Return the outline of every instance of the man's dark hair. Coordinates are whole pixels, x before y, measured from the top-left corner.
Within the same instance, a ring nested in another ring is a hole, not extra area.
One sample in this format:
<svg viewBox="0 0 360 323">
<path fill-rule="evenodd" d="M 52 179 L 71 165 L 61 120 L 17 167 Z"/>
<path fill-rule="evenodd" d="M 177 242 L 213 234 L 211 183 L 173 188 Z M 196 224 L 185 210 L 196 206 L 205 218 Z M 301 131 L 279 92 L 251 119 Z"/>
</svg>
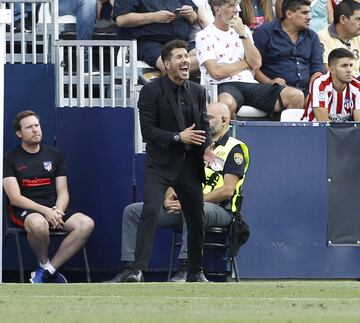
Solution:
<svg viewBox="0 0 360 323">
<path fill-rule="evenodd" d="M 360 3 L 357 2 L 353 0 L 344 0 L 335 7 L 334 12 L 334 24 L 338 24 L 340 20 L 340 17 L 343 15 L 348 18 L 353 15 L 355 10 L 360 10 Z"/>
<path fill-rule="evenodd" d="M 22 119 L 27 117 L 30 116 L 35 116 L 39 122 L 40 120 L 40 118 L 38 114 L 31 110 L 24 110 L 26 111 L 19 112 L 15 117 L 12 124 L 13 128 L 16 131 L 14 132 L 21 130 L 21 126 L 20 123 Z"/>
<path fill-rule="evenodd" d="M 294 12 L 299 9 L 300 9 L 301 6 L 310 6 L 311 2 L 308 0 L 284 0 L 282 3 L 281 11 L 282 15 L 282 19 L 284 19 L 286 16 L 286 11 L 289 10 L 293 12 Z"/>
<path fill-rule="evenodd" d="M 171 51 L 174 49 L 179 48 L 183 48 L 187 50 L 188 45 L 187 42 L 182 40 L 177 39 L 169 42 L 164 45 L 161 51 L 161 57 L 163 62 L 165 62 L 165 60 L 170 60 L 170 59 L 172 55 Z"/>
<path fill-rule="evenodd" d="M 337 60 L 341 58 L 350 58 L 355 59 L 354 54 L 350 51 L 344 48 L 338 48 L 333 50 L 329 53 L 328 60 L 328 65 L 331 66 L 336 63 Z"/>
</svg>

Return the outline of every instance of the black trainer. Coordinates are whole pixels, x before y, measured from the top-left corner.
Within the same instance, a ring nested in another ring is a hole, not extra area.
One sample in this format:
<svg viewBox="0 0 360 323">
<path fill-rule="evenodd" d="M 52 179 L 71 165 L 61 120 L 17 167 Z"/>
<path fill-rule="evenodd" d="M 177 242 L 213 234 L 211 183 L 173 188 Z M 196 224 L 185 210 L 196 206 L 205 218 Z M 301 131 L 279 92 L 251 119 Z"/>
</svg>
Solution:
<svg viewBox="0 0 360 323">
<path fill-rule="evenodd" d="M 207 280 L 203 272 L 201 270 L 200 272 L 194 273 L 188 273 L 186 278 L 186 282 L 196 282 L 207 283 L 210 281 L 208 280 Z"/>
<path fill-rule="evenodd" d="M 124 282 L 128 283 L 133 282 L 144 282 L 144 279 L 143 274 L 141 270 L 133 270 L 132 272 L 127 275 L 124 279 Z"/>
<path fill-rule="evenodd" d="M 125 279 L 126 278 L 135 271 L 125 268 L 113 278 L 110 280 L 102 282 L 105 283 L 123 283 Z"/>
<path fill-rule="evenodd" d="M 178 283 L 187 281 L 186 280 L 187 274 L 188 274 L 187 270 L 180 270 L 171 278 L 170 278 L 169 282 L 173 282 Z"/>
</svg>

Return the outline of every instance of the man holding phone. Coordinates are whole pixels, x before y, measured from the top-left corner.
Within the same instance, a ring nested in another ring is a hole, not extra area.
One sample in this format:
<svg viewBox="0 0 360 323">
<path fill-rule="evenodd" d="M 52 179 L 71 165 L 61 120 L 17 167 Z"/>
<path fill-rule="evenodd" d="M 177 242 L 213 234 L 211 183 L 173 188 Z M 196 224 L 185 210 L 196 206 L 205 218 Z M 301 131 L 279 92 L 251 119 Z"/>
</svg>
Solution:
<svg viewBox="0 0 360 323">
<path fill-rule="evenodd" d="M 174 12 L 176 16 L 177 15 L 180 16 L 181 14 L 181 8 L 176 8 Z"/>
<path fill-rule="evenodd" d="M 151 66 L 158 68 L 165 75 L 165 68 L 160 56 L 163 45 L 172 40 L 179 39 L 187 41 L 189 36 L 191 27 L 197 20 L 197 7 L 192 0 L 176 0 L 163 2 L 158 0 L 115 0 L 113 17 L 119 27 L 119 39 L 137 39 L 138 60 L 144 61 Z M 190 55 L 190 62 L 193 67 L 197 69 L 196 58 L 194 50 L 192 55 Z M 187 50 L 191 51 L 192 47 Z"/>
</svg>

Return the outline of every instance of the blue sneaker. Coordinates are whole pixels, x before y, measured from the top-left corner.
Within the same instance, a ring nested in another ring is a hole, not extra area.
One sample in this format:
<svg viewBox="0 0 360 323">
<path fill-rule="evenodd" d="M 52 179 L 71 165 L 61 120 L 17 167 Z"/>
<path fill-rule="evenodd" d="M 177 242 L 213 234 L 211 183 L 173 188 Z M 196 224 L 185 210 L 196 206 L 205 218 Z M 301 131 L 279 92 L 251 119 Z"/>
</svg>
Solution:
<svg viewBox="0 0 360 323">
<path fill-rule="evenodd" d="M 61 284 L 64 283 L 68 283 L 66 279 L 62 274 L 57 271 L 52 275 L 51 280 L 52 283 L 57 283 Z"/>
<path fill-rule="evenodd" d="M 31 273 L 31 276 L 30 281 L 32 284 L 45 283 L 49 283 L 49 282 L 51 278 L 51 274 L 46 270 L 40 267 L 36 271 Z"/>
</svg>

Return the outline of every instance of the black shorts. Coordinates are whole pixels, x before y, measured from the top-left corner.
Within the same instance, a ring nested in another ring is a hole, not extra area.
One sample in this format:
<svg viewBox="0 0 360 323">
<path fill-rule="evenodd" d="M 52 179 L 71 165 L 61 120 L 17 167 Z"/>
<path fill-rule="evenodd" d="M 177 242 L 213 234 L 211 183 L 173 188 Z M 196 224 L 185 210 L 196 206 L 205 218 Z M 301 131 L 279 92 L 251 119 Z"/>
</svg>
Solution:
<svg viewBox="0 0 360 323">
<path fill-rule="evenodd" d="M 35 213 L 39 213 L 39 212 L 29 209 L 21 209 L 10 206 L 9 206 L 8 210 L 8 214 L 10 218 L 10 219 L 14 225 L 19 227 L 24 228 L 24 222 L 26 218 L 29 214 Z M 62 218 L 65 223 L 70 217 L 79 212 L 70 209 L 66 209 L 65 214 Z"/>
<path fill-rule="evenodd" d="M 237 103 L 237 111 L 243 105 L 248 105 L 260 110 L 270 113 L 270 114 L 274 112 L 275 105 L 280 95 L 280 93 L 285 87 L 278 84 L 262 84 L 258 83 L 236 82 L 225 82 L 227 83 L 218 84 L 218 94 L 226 92 L 232 95 Z"/>
<path fill-rule="evenodd" d="M 164 45 L 163 43 L 154 41 L 148 41 L 138 40 L 137 42 L 138 60 L 144 61 L 145 62 L 149 65 L 153 67 L 156 67 L 156 63 L 158 59 L 161 55 L 161 50 Z M 188 52 L 194 48 L 195 44 L 194 43 L 188 45 Z"/>
</svg>

